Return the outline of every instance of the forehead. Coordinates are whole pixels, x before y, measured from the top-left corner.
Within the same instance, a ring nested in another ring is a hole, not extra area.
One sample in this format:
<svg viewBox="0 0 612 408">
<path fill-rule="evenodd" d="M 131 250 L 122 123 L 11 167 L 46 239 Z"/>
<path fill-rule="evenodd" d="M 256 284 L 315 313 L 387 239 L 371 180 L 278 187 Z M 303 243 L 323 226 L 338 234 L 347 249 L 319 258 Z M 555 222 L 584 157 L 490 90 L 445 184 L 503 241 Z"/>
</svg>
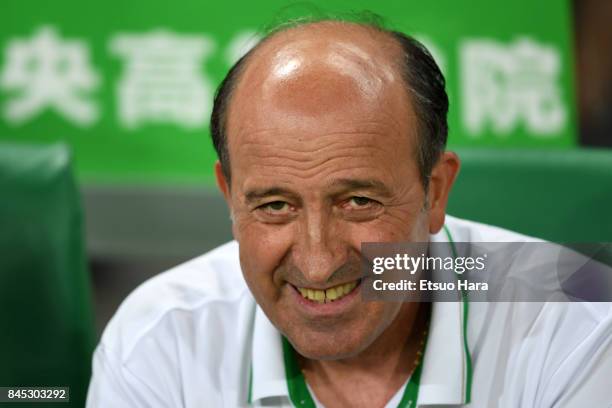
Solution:
<svg viewBox="0 0 612 408">
<path fill-rule="evenodd" d="M 247 63 L 234 91 L 228 113 L 226 125 L 230 155 L 236 145 L 251 143 L 266 146 L 314 142 L 316 138 L 335 134 L 345 139 L 366 134 L 387 135 L 403 135 L 408 142 L 416 129 L 412 105 L 396 61 L 401 54 L 399 46 L 385 34 L 361 26 L 334 23 L 301 27 L 277 34 L 256 50 Z M 376 143 L 392 142 L 379 137 Z M 239 158 L 233 157 L 231 162 Z"/>
</svg>

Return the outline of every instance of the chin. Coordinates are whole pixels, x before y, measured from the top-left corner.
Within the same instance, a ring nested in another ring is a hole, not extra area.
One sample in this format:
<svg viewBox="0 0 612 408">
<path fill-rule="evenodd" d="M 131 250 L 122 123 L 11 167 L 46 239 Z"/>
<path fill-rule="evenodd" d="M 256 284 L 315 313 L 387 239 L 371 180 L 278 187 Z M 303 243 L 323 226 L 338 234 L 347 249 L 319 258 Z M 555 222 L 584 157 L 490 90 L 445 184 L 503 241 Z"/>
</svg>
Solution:
<svg viewBox="0 0 612 408">
<path fill-rule="evenodd" d="M 335 333 L 324 333 L 308 330 L 301 330 L 297 336 L 287 336 L 296 351 L 305 358 L 317 360 L 339 360 L 353 357 L 364 351 L 372 343 L 362 336 L 347 336 L 346 333 L 339 332 Z"/>
</svg>

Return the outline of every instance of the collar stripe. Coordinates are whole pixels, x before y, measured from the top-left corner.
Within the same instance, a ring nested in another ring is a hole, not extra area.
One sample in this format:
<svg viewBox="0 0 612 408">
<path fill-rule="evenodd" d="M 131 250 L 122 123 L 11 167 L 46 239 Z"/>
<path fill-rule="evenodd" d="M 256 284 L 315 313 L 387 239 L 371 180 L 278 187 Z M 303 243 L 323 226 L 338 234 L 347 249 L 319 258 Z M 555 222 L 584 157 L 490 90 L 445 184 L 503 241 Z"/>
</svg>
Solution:
<svg viewBox="0 0 612 408">
<path fill-rule="evenodd" d="M 464 393 L 464 404 L 469 404 L 471 401 L 471 396 L 472 380 L 473 376 L 472 367 L 471 355 L 469 351 L 467 335 L 468 329 L 469 307 L 469 300 L 465 290 L 462 289 L 463 317 L 463 326 L 462 330 L 463 338 L 463 343 L 466 365 L 466 377 Z M 445 224 L 444 229 L 450 243 L 452 252 L 455 258 L 458 257 L 455 243 L 449 230 Z"/>
</svg>

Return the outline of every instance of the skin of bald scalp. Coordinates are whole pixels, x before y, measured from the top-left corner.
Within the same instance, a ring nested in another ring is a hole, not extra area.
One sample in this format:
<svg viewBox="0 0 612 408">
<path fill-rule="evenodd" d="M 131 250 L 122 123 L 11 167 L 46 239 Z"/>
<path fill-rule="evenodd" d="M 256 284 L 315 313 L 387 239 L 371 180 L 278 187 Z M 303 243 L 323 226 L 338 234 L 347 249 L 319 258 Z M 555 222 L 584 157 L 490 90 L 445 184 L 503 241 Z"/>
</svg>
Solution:
<svg viewBox="0 0 612 408">
<path fill-rule="evenodd" d="M 415 157 L 417 122 L 411 99 L 393 62 L 400 50 L 392 40 L 377 32 L 358 26 L 331 24 L 313 24 L 275 34 L 252 55 L 234 91 L 226 122 L 232 179 L 228 186 L 219 163 L 216 167 L 217 182 L 226 199 L 233 218 L 233 233 L 239 244 L 241 265 L 245 279 L 257 302 L 271 321 L 288 339 L 302 358 L 301 363 L 308 381 L 322 401 L 333 405 L 338 403 L 369 404 L 384 403 L 406 379 L 413 367 L 411 358 L 400 358 L 414 351 L 421 334 L 409 329 L 421 321 L 418 303 L 366 302 L 358 299 L 351 308 L 340 314 L 320 317 L 308 314 L 299 306 L 296 288 L 325 289 L 360 278 L 360 247 L 362 242 L 425 242 L 442 228 L 448 194 L 460 163 L 454 153 L 444 152 L 432 171 L 428 190 L 424 191 Z M 352 382 L 353 396 L 336 396 L 341 381 Z M 382 390 L 376 394 L 369 391 L 384 383 Z M 326 390 L 323 381 L 333 385 Z"/>
</svg>

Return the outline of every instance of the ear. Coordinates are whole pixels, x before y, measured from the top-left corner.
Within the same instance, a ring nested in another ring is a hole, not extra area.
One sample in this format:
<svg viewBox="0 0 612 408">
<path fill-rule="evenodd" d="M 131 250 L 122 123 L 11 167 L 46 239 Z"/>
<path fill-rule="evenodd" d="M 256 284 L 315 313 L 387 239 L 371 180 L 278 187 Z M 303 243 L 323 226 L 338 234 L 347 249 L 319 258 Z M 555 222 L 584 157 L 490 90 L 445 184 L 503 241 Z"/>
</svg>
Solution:
<svg viewBox="0 0 612 408">
<path fill-rule="evenodd" d="M 214 168 L 215 172 L 216 179 L 217 185 L 219 189 L 223 195 L 228 206 L 231 211 L 231 197 L 230 188 L 222 169 L 222 167 L 219 161 L 216 161 Z"/>
<path fill-rule="evenodd" d="M 214 167 L 217 185 L 219 189 L 223 195 L 227 205 L 229 212 L 231 222 L 232 226 L 232 233 L 235 239 L 237 239 L 237 234 L 236 225 L 234 221 L 234 212 L 232 206 L 231 194 L 230 185 L 223 172 L 222 167 L 219 161 L 217 161 Z"/>
<path fill-rule="evenodd" d="M 460 161 L 457 155 L 452 152 L 444 152 L 439 159 L 432 170 L 429 185 L 428 194 L 429 230 L 430 234 L 435 234 L 440 231 L 444 224 L 448 197 L 459 170 L 460 166 Z"/>
</svg>

